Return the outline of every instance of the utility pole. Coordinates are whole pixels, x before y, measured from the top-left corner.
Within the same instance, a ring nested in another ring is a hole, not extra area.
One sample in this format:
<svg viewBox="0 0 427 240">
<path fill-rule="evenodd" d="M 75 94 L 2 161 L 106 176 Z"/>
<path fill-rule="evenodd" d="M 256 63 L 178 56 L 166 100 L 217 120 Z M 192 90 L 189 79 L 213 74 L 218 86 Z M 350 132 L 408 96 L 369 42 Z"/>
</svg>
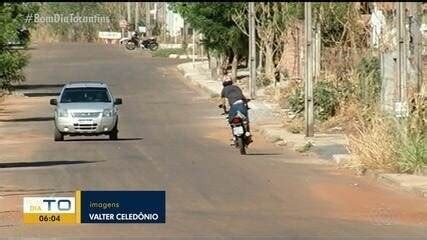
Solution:
<svg viewBox="0 0 427 240">
<path fill-rule="evenodd" d="M 196 50 L 195 45 L 196 32 L 194 28 L 192 28 L 192 64 L 194 69 L 195 67 L 195 54 Z"/>
<path fill-rule="evenodd" d="M 421 22 L 421 2 L 410 2 L 411 10 L 410 14 L 411 20 L 410 28 L 412 42 L 411 43 L 411 55 L 412 61 L 415 71 L 415 79 L 412 79 L 411 82 L 414 85 L 416 93 L 418 93 L 421 91 L 422 77 L 422 35 L 420 30 Z"/>
<path fill-rule="evenodd" d="M 397 15 L 398 25 L 397 23 L 398 31 L 398 61 L 397 92 L 397 99 L 400 105 L 406 100 L 405 92 L 406 86 L 407 73 L 406 68 L 407 57 L 406 40 L 406 23 L 405 25 L 406 15 L 405 13 L 406 9 L 406 4 L 403 2 L 396 2 L 397 8 Z"/>
<path fill-rule="evenodd" d="M 188 35 L 188 25 L 187 20 L 186 22 L 184 18 L 183 22 L 182 35 L 182 45 L 186 50 L 188 45 L 187 39 Z"/>
<path fill-rule="evenodd" d="M 145 18 L 146 16 L 146 21 L 145 25 L 146 29 L 146 35 L 147 37 L 151 37 L 151 26 L 150 19 L 151 21 L 150 10 L 150 2 L 145 2 L 146 15 Z"/>
<path fill-rule="evenodd" d="M 305 99 L 305 133 L 306 137 L 314 137 L 314 120 L 313 97 L 313 56 L 312 21 L 312 9 L 311 2 L 304 2 L 305 18 L 305 29 L 304 27 L 305 35 L 305 60 L 304 79 L 305 85 L 304 83 L 305 95 L 304 93 Z"/>
<path fill-rule="evenodd" d="M 139 14 L 139 2 L 135 2 L 135 30 L 138 30 Z"/>
<path fill-rule="evenodd" d="M 249 2 L 249 7 L 248 11 L 249 15 L 249 65 L 250 76 L 249 78 L 250 98 L 255 100 L 256 96 L 256 60 L 255 62 L 256 54 L 256 46 L 255 25 L 255 3 L 253 2 Z"/>
<path fill-rule="evenodd" d="M 320 75 L 320 69 L 321 43 L 321 29 L 320 22 L 316 21 L 315 34 L 313 48 L 314 46 L 314 82 L 315 82 L 319 81 Z"/>
<path fill-rule="evenodd" d="M 127 2 L 127 20 L 128 26 L 129 26 L 131 19 L 131 3 L 129 2 Z M 129 28 L 128 29 L 128 37 L 130 37 Z"/>
<path fill-rule="evenodd" d="M 163 42 L 166 43 L 167 36 L 166 35 L 166 30 L 167 14 L 167 4 L 165 1 L 163 4 L 163 19 L 162 28 Z"/>
</svg>

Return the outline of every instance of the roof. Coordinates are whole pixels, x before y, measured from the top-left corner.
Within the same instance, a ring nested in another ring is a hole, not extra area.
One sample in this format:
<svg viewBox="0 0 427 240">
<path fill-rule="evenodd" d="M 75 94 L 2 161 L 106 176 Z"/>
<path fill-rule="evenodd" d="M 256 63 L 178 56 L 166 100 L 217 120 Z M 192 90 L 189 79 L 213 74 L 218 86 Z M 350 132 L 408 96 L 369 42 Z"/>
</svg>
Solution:
<svg viewBox="0 0 427 240">
<path fill-rule="evenodd" d="M 78 81 L 74 82 L 71 82 L 65 85 L 66 88 L 78 88 L 95 87 L 106 87 L 108 86 L 104 83 L 100 81 Z"/>
</svg>

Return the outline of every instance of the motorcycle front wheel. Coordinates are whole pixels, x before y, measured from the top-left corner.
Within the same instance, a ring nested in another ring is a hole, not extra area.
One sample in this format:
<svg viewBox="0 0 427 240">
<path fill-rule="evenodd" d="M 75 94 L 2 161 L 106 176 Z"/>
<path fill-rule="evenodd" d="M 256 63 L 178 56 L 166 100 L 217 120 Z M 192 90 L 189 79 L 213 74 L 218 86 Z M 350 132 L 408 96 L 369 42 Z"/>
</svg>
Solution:
<svg viewBox="0 0 427 240">
<path fill-rule="evenodd" d="M 125 46 L 127 47 L 125 48 L 129 50 L 133 50 L 137 47 L 136 46 L 132 41 L 128 41 Z"/>
<path fill-rule="evenodd" d="M 158 43 L 152 43 L 149 45 L 149 49 L 152 51 L 156 51 L 158 48 Z"/>
</svg>

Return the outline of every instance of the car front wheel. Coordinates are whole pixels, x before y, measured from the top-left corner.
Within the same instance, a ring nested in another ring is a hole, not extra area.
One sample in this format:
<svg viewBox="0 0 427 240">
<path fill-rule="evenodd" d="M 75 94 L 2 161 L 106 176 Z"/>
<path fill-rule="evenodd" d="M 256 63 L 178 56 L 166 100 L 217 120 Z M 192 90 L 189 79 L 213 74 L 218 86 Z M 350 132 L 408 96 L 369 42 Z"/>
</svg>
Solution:
<svg viewBox="0 0 427 240">
<path fill-rule="evenodd" d="M 117 140 L 118 138 L 118 119 L 114 128 L 109 134 L 109 139 L 112 140 Z"/>
<path fill-rule="evenodd" d="M 54 135 L 54 140 L 57 141 L 62 141 L 64 140 L 64 136 L 55 126 Z"/>
</svg>

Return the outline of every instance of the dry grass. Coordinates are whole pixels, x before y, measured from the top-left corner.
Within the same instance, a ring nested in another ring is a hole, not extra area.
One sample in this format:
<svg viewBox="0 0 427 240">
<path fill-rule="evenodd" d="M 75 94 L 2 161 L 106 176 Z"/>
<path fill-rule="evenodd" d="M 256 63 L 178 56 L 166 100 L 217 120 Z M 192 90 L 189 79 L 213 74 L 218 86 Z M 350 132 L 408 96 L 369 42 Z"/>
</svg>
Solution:
<svg viewBox="0 0 427 240">
<path fill-rule="evenodd" d="M 349 135 L 349 150 L 353 156 L 353 164 L 358 167 L 362 166 L 365 168 L 375 170 L 383 170 L 389 172 L 397 172 L 398 170 L 399 142 L 397 136 L 396 138 L 397 123 L 392 119 L 377 115 L 372 118 L 371 122 L 359 122 L 360 125 L 355 127 L 356 131 L 355 133 Z"/>
<path fill-rule="evenodd" d="M 323 122 L 319 123 L 318 127 L 320 132 L 331 132 L 331 129 L 338 127 L 342 129 L 344 133 L 349 134 L 357 132 L 355 128 L 360 121 L 362 121 L 362 117 L 366 114 L 368 110 L 363 107 L 358 101 L 354 100 L 350 100 L 348 103 L 342 104 L 336 115 Z"/>
<path fill-rule="evenodd" d="M 304 120 L 301 118 L 296 118 L 286 125 L 287 130 L 292 133 L 295 134 L 299 134 L 299 133 L 303 132 L 304 128 Z"/>
<path fill-rule="evenodd" d="M 53 43 L 58 42 L 60 41 L 59 37 L 53 34 L 49 30 L 47 26 L 38 26 L 37 28 L 31 31 L 31 37 L 33 42 L 40 42 Z"/>
</svg>

